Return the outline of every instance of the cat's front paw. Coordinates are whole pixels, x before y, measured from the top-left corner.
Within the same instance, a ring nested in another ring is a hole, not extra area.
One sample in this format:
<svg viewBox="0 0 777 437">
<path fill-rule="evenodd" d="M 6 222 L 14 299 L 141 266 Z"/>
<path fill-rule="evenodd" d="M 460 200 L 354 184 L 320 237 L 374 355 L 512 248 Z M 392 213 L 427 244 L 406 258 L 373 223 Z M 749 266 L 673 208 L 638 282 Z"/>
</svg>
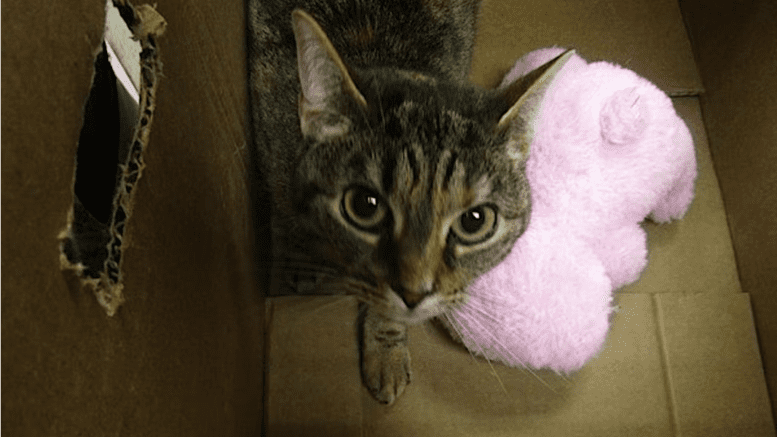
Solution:
<svg viewBox="0 0 777 437">
<path fill-rule="evenodd" d="M 362 321 L 361 352 L 361 370 L 363 382 L 375 399 L 384 404 L 392 404 L 404 391 L 411 380 L 411 368 L 406 325 L 384 317 L 367 309 Z"/>
<path fill-rule="evenodd" d="M 406 341 L 392 344 L 382 344 L 375 340 L 372 345 L 365 344 L 361 362 L 363 382 L 375 399 L 382 403 L 390 405 L 403 393 L 406 387 L 411 381 L 410 353 Z"/>
</svg>

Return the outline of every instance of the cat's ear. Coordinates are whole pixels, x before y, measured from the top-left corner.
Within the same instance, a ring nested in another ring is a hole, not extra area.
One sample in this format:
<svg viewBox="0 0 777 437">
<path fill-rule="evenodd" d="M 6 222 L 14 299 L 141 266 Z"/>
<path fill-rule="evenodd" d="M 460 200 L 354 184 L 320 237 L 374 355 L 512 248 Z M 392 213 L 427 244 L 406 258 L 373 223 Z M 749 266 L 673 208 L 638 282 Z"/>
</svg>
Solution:
<svg viewBox="0 0 777 437">
<path fill-rule="evenodd" d="M 534 137 L 534 125 L 540 113 L 542 100 L 549 86 L 562 68 L 575 54 L 575 50 L 568 50 L 555 58 L 523 76 L 504 88 L 500 92 L 503 99 L 512 104 L 510 108 L 502 115 L 497 125 L 497 129 L 508 132 L 507 154 L 517 162 L 525 162 L 529 154 L 529 147 Z"/>
<path fill-rule="evenodd" d="M 316 138 L 321 141 L 343 136 L 348 132 L 351 122 L 347 115 L 347 99 L 350 99 L 363 108 L 367 107 L 366 101 L 355 85 L 347 68 L 323 30 L 311 16 L 302 10 L 297 9 L 292 12 L 292 24 L 297 46 L 297 58 L 299 79 L 301 87 L 299 106 L 299 116 L 303 135 Z"/>
</svg>

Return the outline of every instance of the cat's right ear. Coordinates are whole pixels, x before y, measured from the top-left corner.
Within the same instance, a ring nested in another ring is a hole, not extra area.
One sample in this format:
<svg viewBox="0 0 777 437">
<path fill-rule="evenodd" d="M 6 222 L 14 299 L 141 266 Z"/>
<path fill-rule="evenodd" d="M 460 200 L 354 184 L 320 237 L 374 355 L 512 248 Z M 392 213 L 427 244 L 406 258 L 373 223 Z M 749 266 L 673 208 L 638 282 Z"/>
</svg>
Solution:
<svg viewBox="0 0 777 437">
<path fill-rule="evenodd" d="M 519 78 L 511 84 L 500 91 L 502 98 L 512 105 L 501 117 L 497 125 L 497 130 L 508 131 L 507 155 L 517 163 L 524 163 L 529 156 L 529 147 L 534 137 L 534 126 L 541 111 L 542 101 L 549 86 L 562 68 L 575 54 L 573 49 L 565 52 L 534 70 Z"/>
<path fill-rule="evenodd" d="M 298 70 L 301 91 L 299 105 L 299 116 L 303 135 L 322 141 L 344 136 L 349 130 L 351 123 L 346 110 L 348 98 L 366 110 L 366 101 L 356 87 L 346 66 L 322 29 L 310 15 L 297 8 L 292 14 L 292 25 L 296 41 Z"/>
</svg>

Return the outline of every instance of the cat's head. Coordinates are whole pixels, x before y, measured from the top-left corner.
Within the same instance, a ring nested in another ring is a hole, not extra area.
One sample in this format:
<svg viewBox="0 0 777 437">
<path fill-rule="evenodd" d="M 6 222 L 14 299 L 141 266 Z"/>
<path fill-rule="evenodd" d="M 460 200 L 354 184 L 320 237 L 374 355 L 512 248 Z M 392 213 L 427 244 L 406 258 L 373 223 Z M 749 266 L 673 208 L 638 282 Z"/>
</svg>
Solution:
<svg viewBox="0 0 777 437">
<path fill-rule="evenodd" d="M 433 317 L 465 299 L 468 284 L 503 260 L 527 226 L 530 213 L 530 193 L 524 170 L 532 137 L 532 124 L 549 80 L 572 54 L 567 52 L 507 88 L 488 91 L 415 72 L 389 68 L 361 69 L 346 65 L 314 18 L 299 10 L 293 13 L 300 87 L 299 120 L 305 143 L 298 154 L 291 188 L 295 233 L 289 237 L 294 246 L 337 268 L 329 283 L 355 294 L 385 316 L 411 323 Z"/>
</svg>

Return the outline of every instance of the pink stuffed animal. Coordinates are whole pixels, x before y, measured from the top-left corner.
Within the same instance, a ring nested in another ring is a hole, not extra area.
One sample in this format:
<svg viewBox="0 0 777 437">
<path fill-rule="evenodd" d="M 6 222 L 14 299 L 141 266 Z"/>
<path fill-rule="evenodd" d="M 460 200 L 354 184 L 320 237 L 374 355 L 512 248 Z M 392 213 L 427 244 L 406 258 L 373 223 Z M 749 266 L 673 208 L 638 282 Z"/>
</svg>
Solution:
<svg viewBox="0 0 777 437">
<path fill-rule="evenodd" d="M 647 263 L 646 236 L 639 223 L 648 216 L 659 223 L 682 217 L 692 201 L 696 169 L 692 137 L 667 96 L 647 80 L 626 69 L 604 62 L 589 63 L 574 54 L 550 84 L 537 119 L 526 172 L 532 189 L 533 208 L 529 226 L 505 260 L 470 286 L 470 301 L 447 318 L 470 351 L 512 366 L 546 367 L 561 373 L 577 370 L 602 349 L 608 331 L 613 290 L 636 280 Z M 556 47 L 534 51 L 521 58 L 504 80 L 502 87 L 565 51 Z"/>
</svg>

